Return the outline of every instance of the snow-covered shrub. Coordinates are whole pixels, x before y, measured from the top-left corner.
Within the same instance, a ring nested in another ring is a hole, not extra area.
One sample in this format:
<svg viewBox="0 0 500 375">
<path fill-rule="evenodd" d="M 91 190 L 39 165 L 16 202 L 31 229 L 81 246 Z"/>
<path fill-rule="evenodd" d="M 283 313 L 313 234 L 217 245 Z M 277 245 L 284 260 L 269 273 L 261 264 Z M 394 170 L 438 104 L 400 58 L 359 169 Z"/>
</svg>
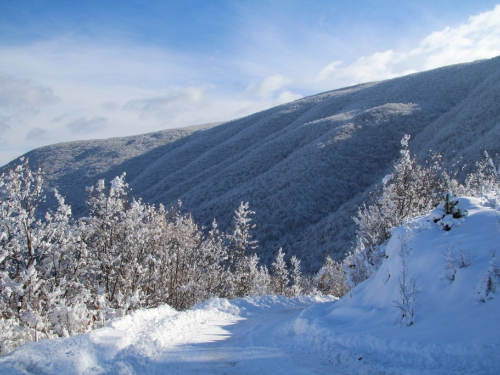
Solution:
<svg viewBox="0 0 500 375">
<path fill-rule="evenodd" d="M 497 167 L 492 157 L 485 151 L 485 158 L 481 161 L 477 162 L 475 171 L 469 174 L 466 179 L 464 187 L 465 187 L 465 193 L 473 196 L 482 197 L 498 202 L 500 191 L 500 182 L 499 167 Z"/>
<path fill-rule="evenodd" d="M 419 292 L 416 277 L 417 276 L 409 274 L 409 264 L 412 258 L 413 249 L 409 248 L 404 239 L 401 239 L 401 246 L 398 253 L 401 263 L 401 274 L 399 280 L 399 299 L 393 302 L 399 311 L 398 321 L 401 326 L 403 325 L 410 326 L 415 323 L 416 311 L 417 304 L 416 297 Z"/>
<path fill-rule="evenodd" d="M 385 248 L 383 245 L 364 247 L 363 244 L 358 244 L 353 251 L 346 256 L 342 262 L 343 272 L 345 276 L 345 283 L 349 290 L 350 290 L 363 281 L 369 278 L 378 268 L 381 262 L 385 257 Z"/>
<path fill-rule="evenodd" d="M 315 289 L 325 294 L 341 297 L 348 292 L 348 288 L 346 284 L 346 275 L 342 263 L 337 262 L 329 256 L 327 256 L 325 263 L 313 278 L 313 284 Z"/>
<path fill-rule="evenodd" d="M 462 249 L 460 243 L 455 244 L 459 247 L 459 251 L 454 248 L 456 247 L 447 244 L 445 249 L 442 253 L 445 259 L 446 263 L 446 278 L 451 282 L 455 281 L 455 276 L 457 272 L 460 268 L 464 268 L 468 267 L 472 264 L 472 260 L 468 252 Z"/>
<path fill-rule="evenodd" d="M 498 259 L 494 250 L 490 250 L 491 258 L 488 269 L 483 273 L 477 286 L 476 287 L 476 298 L 478 302 L 484 303 L 493 298 L 493 294 L 495 293 L 499 286 L 500 278 L 500 263 Z"/>
<path fill-rule="evenodd" d="M 78 230 L 73 221 L 70 207 L 65 204 L 63 198 L 55 191 L 56 200 L 59 204 L 55 212 L 40 213 L 40 204 L 45 200 L 42 170 L 31 170 L 27 160 L 21 159 L 21 163 L 0 177 L 0 304 L 2 332 L 1 337 L 3 352 L 27 341 L 37 341 L 41 338 L 49 338 L 66 335 L 66 332 L 84 332 L 89 329 L 90 313 L 85 305 L 89 296 L 81 291 L 85 289 L 79 277 L 87 262 L 86 250 L 80 240 Z M 64 323 L 53 318 L 55 313 L 62 305 L 68 311 L 78 306 L 81 319 L 64 319 Z"/>
<path fill-rule="evenodd" d="M 459 200 L 452 194 L 448 192 L 448 193 L 444 194 L 443 197 L 443 202 L 442 204 L 445 215 L 451 215 L 456 219 L 464 217 L 467 215 L 467 211 L 460 208 L 459 205 Z"/>
</svg>

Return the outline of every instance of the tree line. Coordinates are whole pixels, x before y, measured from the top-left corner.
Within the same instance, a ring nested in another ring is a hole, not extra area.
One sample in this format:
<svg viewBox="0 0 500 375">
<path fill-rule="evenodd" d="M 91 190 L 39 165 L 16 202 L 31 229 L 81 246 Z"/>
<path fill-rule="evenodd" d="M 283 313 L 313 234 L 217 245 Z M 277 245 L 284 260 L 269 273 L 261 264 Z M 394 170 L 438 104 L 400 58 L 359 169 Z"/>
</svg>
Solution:
<svg viewBox="0 0 500 375">
<path fill-rule="evenodd" d="M 306 284 L 300 269 L 300 260 L 293 256 L 288 266 L 284 259 L 284 254 L 280 248 L 270 270 L 260 263 L 256 251 L 258 243 L 252 236 L 252 209 L 243 201 L 234 213 L 232 229 L 226 234 L 219 230 L 215 218 L 210 228 L 200 227 L 189 213 L 183 211 L 181 202 L 169 208 L 147 204 L 135 199 L 129 199 L 125 173 L 106 184 L 103 179 L 88 189 L 88 215 L 77 220 L 72 216 L 71 208 L 57 191 L 53 192 L 58 202 L 57 209 L 40 212 L 45 197 L 43 171 L 31 169 L 27 160 L 21 160 L 20 164 L 0 176 L 0 354 L 6 353 L 22 343 L 47 338 L 63 337 L 84 332 L 103 325 L 106 321 L 140 308 L 152 308 L 166 303 L 177 309 L 185 309 L 214 296 L 230 298 L 267 294 L 279 294 L 294 296 L 301 294 Z"/>
</svg>

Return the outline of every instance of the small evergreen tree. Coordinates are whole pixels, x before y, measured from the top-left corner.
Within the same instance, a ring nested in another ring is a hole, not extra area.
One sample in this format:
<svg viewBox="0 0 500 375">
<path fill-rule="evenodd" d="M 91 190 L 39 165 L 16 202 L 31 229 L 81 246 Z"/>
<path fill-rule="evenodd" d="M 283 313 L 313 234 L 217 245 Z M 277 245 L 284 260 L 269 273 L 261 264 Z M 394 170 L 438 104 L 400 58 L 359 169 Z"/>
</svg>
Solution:
<svg viewBox="0 0 500 375">
<path fill-rule="evenodd" d="M 289 272 L 286 263 L 284 259 L 285 254 L 283 253 L 281 248 L 280 248 L 277 255 L 276 260 L 272 263 L 273 277 L 273 289 L 274 293 L 281 295 L 287 294 L 287 289 L 289 281 Z"/>
<path fill-rule="evenodd" d="M 303 280 L 301 268 L 300 261 L 295 255 L 290 258 L 291 267 L 291 271 L 290 275 L 291 281 L 291 286 L 289 295 L 292 297 L 296 297 L 303 294 Z"/>
<path fill-rule="evenodd" d="M 251 217 L 256 213 L 249 209 L 249 203 L 241 202 L 233 217 L 233 221 L 234 229 L 232 234 L 228 236 L 229 244 L 228 270 L 231 274 L 231 291 L 229 294 L 230 297 L 244 297 L 251 291 L 251 283 L 250 270 L 248 267 L 249 262 L 247 258 L 257 247 L 257 241 L 252 239 L 251 229 L 255 228 L 255 224 L 251 224 Z"/>
</svg>

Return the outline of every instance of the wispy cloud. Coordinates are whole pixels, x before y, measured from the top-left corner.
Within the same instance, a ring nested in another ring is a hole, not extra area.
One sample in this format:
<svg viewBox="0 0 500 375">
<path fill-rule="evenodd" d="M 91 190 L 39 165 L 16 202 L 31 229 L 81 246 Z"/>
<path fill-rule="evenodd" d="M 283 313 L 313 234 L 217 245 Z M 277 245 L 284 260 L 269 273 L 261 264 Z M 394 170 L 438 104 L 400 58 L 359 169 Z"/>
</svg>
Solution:
<svg viewBox="0 0 500 375">
<path fill-rule="evenodd" d="M 49 87 L 35 84 L 31 81 L 27 79 L 20 79 L 11 75 L 1 74 L 0 72 L 0 109 L 3 111 L 21 111 L 31 113 L 37 113 L 41 107 L 50 104 L 57 102 L 58 98 L 54 95 L 53 90 Z"/>
<path fill-rule="evenodd" d="M 103 129 L 107 126 L 108 120 L 107 118 L 100 116 L 94 116 L 90 119 L 84 116 L 70 122 L 66 126 L 69 130 L 75 133 L 84 133 L 95 132 Z"/>
<path fill-rule="evenodd" d="M 193 87 L 181 88 L 177 87 L 169 90 L 163 94 L 147 98 L 133 99 L 127 102 L 123 107 L 123 109 L 137 111 L 144 117 L 148 117 L 152 116 L 161 119 L 192 108 L 204 100 L 204 89 L 199 87 Z"/>
<path fill-rule="evenodd" d="M 5 116 L 1 116 L 0 119 L 0 132 L 3 134 L 10 130 L 11 128 L 11 126 L 9 124 L 9 118 Z"/>
<path fill-rule="evenodd" d="M 49 132 L 46 130 L 39 127 L 34 127 L 29 130 L 25 138 L 28 141 L 42 142 L 42 141 L 46 140 Z"/>
</svg>

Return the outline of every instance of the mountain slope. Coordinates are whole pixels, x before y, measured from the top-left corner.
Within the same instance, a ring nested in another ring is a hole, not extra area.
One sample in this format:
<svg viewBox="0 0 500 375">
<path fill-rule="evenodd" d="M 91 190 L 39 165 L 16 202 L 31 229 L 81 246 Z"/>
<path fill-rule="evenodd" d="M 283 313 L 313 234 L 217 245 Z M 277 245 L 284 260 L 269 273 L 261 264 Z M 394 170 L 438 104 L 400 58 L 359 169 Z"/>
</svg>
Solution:
<svg viewBox="0 0 500 375">
<path fill-rule="evenodd" d="M 47 177 L 51 186 L 58 186 L 79 215 L 84 211 L 84 188 L 93 184 L 101 177 L 109 180 L 125 171 L 133 193 L 149 202 L 170 204 L 180 199 L 198 221 L 208 225 L 214 216 L 225 230 L 231 223 L 232 213 L 241 201 L 248 201 L 255 212 L 256 236 L 260 243 L 260 255 L 267 261 L 273 257 L 281 245 L 288 254 L 297 254 L 310 271 L 322 264 L 327 251 L 340 258 L 349 248 L 354 232 L 351 216 L 373 188 L 388 171 L 400 147 L 399 141 L 405 133 L 411 134 L 410 148 L 423 158 L 431 149 L 443 153 L 448 157 L 463 158 L 468 161 L 480 158 L 485 149 L 494 154 L 500 150 L 500 58 L 452 66 L 376 83 L 370 83 L 324 93 L 266 110 L 247 117 L 195 132 L 186 132 L 169 143 L 151 144 L 149 151 L 143 150 L 136 156 L 117 155 L 116 141 L 128 145 L 127 153 L 132 153 L 140 137 L 129 137 L 125 140 L 102 141 L 93 149 L 90 141 L 51 146 L 35 150 L 26 155 L 34 163 L 40 162 L 50 166 Z M 64 165 L 56 165 L 56 160 L 65 160 Z M 85 152 L 75 153 L 75 148 L 82 148 Z"/>
</svg>

